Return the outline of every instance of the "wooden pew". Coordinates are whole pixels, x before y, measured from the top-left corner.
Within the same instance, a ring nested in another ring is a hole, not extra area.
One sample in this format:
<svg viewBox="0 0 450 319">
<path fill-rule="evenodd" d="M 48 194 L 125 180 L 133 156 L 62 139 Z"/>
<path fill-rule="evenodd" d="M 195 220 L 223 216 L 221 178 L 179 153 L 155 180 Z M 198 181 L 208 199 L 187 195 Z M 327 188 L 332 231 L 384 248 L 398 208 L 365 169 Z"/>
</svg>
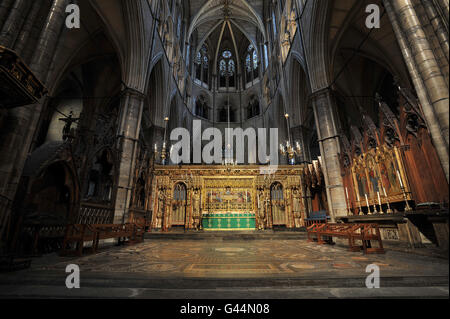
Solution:
<svg viewBox="0 0 450 319">
<path fill-rule="evenodd" d="M 78 256 L 81 256 L 83 252 L 84 243 L 88 242 L 92 242 L 91 252 L 95 253 L 98 249 L 100 240 L 117 239 L 119 245 L 127 242 L 131 244 L 139 243 L 144 241 L 144 237 L 147 225 L 145 220 L 141 220 L 133 223 L 121 224 L 106 224 L 80 225 L 82 224 L 68 225 L 66 228 L 63 245 L 60 255 L 66 255 L 69 253 L 70 245 L 76 242 L 76 249 L 75 251 Z"/>
<path fill-rule="evenodd" d="M 326 224 L 316 223 L 314 223 L 307 227 L 307 232 L 308 242 L 313 242 L 314 240 L 312 236 L 312 235 L 316 235 L 317 236 L 318 231 L 324 227 L 325 227 Z"/>
<path fill-rule="evenodd" d="M 97 238 L 98 232 L 96 228 L 90 225 L 73 224 L 75 225 L 67 225 L 65 235 L 61 252 L 61 255 L 65 255 L 69 254 L 70 244 L 76 243 L 76 249 L 75 251 L 78 256 L 82 256 L 84 244 L 86 242 L 92 242 L 92 246 L 91 248 L 94 253 L 96 249 L 95 244 Z"/>
<path fill-rule="evenodd" d="M 330 218 L 331 217 L 327 216 L 327 212 L 325 211 L 316 211 L 318 212 L 313 212 L 309 213 L 309 217 L 305 219 L 306 228 L 314 224 L 321 223 L 319 224 L 326 223 L 327 223 Z"/>
<path fill-rule="evenodd" d="M 144 241 L 144 237 L 146 232 L 147 226 L 146 222 L 145 221 L 137 221 L 133 224 L 134 226 L 134 233 L 132 238 L 130 238 L 130 243 L 136 244 L 134 243 L 140 243 Z"/>
<path fill-rule="evenodd" d="M 362 241 L 362 247 L 365 254 L 378 253 L 385 253 L 383 246 L 380 232 L 378 224 L 358 224 L 358 229 L 352 233 L 352 237 L 353 245 L 356 246 L 354 241 L 358 240 Z M 373 240 L 378 242 L 378 247 L 373 249 L 372 245 Z"/>
<path fill-rule="evenodd" d="M 114 224 L 96 225 L 92 225 L 97 231 L 97 237 L 94 244 L 94 248 L 95 252 L 98 248 L 99 242 L 101 240 L 114 239 L 118 239 L 118 244 L 120 245 L 125 243 L 127 239 L 133 239 L 135 232 L 135 224 Z"/>
<path fill-rule="evenodd" d="M 313 236 L 315 234 L 318 244 L 332 243 L 332 237 L 346 238 L 348 241 L 350 251 L 361 251 L 361 246 L 356 245 L 357 239 L 362 241 L 362 248 L 365 254 L 372 253 L 384 253 L 380 232 L 377 224 L 313 224 L 307 228 L 308 236 L 308 241 L 313 241 Z M 379 241 L 379 248 L 371 248 L 371 241 Z M 325 242 L 322 237 L 328 237 L 329 239 Z"/>
</svg>

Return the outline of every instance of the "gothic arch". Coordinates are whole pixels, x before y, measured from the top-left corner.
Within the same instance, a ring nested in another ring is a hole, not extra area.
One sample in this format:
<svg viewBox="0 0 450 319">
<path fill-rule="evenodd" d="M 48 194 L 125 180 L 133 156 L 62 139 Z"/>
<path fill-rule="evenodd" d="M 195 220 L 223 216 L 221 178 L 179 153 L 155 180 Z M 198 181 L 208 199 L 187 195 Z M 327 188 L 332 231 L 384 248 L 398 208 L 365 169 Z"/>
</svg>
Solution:
<svg viewBox="0 0 450 319">
<path fill-rule="evenodd" d="M 310 91 L 309 80 L 307 75 L 301 62 L 297 57 L 298 56 L 293 56 L 291 64 L 291 70 L 290 75 L 291 79 L 290 83 L 291 101 L 291 110 L 290 110 L 292 118 L 291 120 L 293 126 L 303 125 L 307 121 L 307 117 L 313 112 L 308 112 L 309 108 L 309 99 Z"/>
<path fill-rule="evenodd" d="M 164 117 L 167 116 L 165 109 L 165 104 L 168 88 L 164 84 L 166 75 L 163 61 L 161 56 L 156 56 L 152 62 L 152 68 L 148 78 L 147 91 L 147 98 L 148 104 L 145 109 L 144 113 L 146 118 L 148 116 L 148 121 L 154 125 L 161 127 L 164 127 Z"/>
</svg>

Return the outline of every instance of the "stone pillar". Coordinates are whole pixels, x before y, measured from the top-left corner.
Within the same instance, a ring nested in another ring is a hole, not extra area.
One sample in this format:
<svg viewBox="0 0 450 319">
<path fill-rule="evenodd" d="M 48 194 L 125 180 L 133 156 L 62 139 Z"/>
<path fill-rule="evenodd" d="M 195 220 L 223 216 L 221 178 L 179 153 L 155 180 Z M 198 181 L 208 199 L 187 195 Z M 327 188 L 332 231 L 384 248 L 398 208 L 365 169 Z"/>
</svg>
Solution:
<svg viewBox="0 0 450 319">
<path fill-rule="evenodd" d="M 437 10 L 433 1 L 429 0 L 421 0 L 431 24 L 432 25 L 437 37 L 446 57 L 447 61 L 449 60 L 449 41 L 448 32 Z"/>
<path fill-rule="evenodd" d="M 436 114 L 441 128 L 442 134 L 445 140 L 447 149 L 449 145 L 449 93 L 448 86 L 441 71 L 438 63 L 415 10 L 411 0 L 383 0 L 391 4 L 398 19 L 411 48 L 411 52 L 416 63 L 420 75 L 423 81 L 432 105 Z"/>
<path fill-rule="evenodd" d="M 314 111 L 323 165 L 322 165 L 326 186 L 326 191 L 328 200 L 330 215 L 333 221 L 338 217 L 347 215 L 345 192 L 341 175 L 339 159 L 340 147 L 338 130 L 336 125 L 335 110 L 335 101 L 330 89 L 326 88 L 312 94 L 312 100 Z"/>
<path fill-rule="evenodd" d="M 423 110 L 426 121 L 443 168 L 448 182 L 449 179 L 449 161 L 448 144 L 445 139 L 436 113 L 428 96 L 427 90 L 420 74 L 420 70 L 418 69 L 409 44 L 401 28 L 400 23 L 391 4 L 391 1 L 385 0 L 384 4 L 390 20 L 400 48 L 413 83 Z"/>
<path fill-rule="evenodd" d="M 8 113 L 6 120 L 10 123 L 11 127 L 6 136 L 2 136 L 2 140 L 0 144 L 0 154 L 8 154 L 0 157 L 0 194 L 10 198 L 14 198 L 17 187 L 29 149 L 34 132 L 42 109 L 43 103 L 37 103 L 37 104 L 19 108 L 15 108 Z M 57 44 L 60 32 L 65 20 L 65 10 L 68 0 L 54 0 L 49 13 L 34 53 L 33 62 L 30 67 L 35 74 L 41 81 L 45 81 Z"/>
<path fill-rule="evenodd" d="M 0 31 L 4 23 L 8 16 L 10 9 L 11 5 L 13 4 L 14 0 L 2 0 L 0 3 Z"/>
<path fill-rule="evenodd" d="M 19 55 L 22 55 L 24 49 L 27 44 L 35 22 L 41 8 L 42 4 L 42 0 L 33 0 L 33 3 L 29 13 L 22 28 L 22 30 L 19 35 L 15 44 L 14 49 Z"/>
<path fill-rule="evenodd" d="M 13 48 L 17 37 L 20 31 L 28 10 L 27 10 L 30 4 L 29 0 L 16 0 L 14 4 L 10 10 L 10 13 L 1 31 L 0 38 L 0 43 L 4 46 L 9 48 Z"/>
<path fill-rule="evenodd" d="M 47 74 L 54 55 L 60 34 L 66 18 L 65 10 L 69 0 L 53 0 L 48 16 L 43 28 L 34 53 L 30 67 L 33 71 L 40 79 L 43 83 L 46 81 Z"/>
<path fill-rule="evenodd" d="M 120 123 L 118 133 L 118 141 L 121 151 L 121 156 L 119 160 L 117 193 L 116 197 L 114 219 L 115 224 L 127 223 L 129 206 L 132 193 L 134 171 L 138 147 L 138 141 L 140 130 L 145 95 L 135 91 L 128 89 L 122 97 Z"/>
</svg>

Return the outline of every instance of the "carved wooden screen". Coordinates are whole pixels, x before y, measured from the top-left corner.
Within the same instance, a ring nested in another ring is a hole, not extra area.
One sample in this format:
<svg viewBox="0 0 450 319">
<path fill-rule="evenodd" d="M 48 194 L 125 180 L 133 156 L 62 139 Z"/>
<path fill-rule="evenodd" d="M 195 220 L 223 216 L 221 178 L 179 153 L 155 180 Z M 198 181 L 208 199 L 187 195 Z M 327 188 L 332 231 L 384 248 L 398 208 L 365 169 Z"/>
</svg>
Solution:
<svg viewBox="0 0 450 319">
<path fill-rule="evenodd" d="M 180 183 L 176 185 L 174 191 L 174 198 L 172 216 L 171 220 L 171 224 L 174 226 L 184 226 L 185 224 L 186 212 L 187 196 L 187 192 L 186 187 L 184 184 Z"/>
<path fill-rule="evenodd" d="M 287 221 L 284 202 L 283 186 L 279 183 L 276 183 L 272 185 L 271 190 L 271 199 L 272 211 L 273 225 L 277 226 L 286 225 L 287 225 Z"/>
</svg>

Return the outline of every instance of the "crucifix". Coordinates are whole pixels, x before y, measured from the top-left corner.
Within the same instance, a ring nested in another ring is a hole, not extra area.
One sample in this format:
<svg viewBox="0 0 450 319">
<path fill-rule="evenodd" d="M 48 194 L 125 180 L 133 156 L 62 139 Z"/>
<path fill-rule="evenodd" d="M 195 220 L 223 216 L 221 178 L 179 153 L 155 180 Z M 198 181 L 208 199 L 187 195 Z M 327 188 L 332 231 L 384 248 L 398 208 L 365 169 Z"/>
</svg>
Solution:
<svg viewBox="0 0 450 319">
<path fill-rule="evenodd" d="M 71 111 L 68 117 L 59 119 L 59 121 L 65 122 L 65 124 L 63 130 L 63 140 L 66 141 L 70 136 L 71 130 L 73 123 L 77 123 L 79 120 L 79 118 L 74 118 L 73 115 L 73 111 Z"/>
</svg>

